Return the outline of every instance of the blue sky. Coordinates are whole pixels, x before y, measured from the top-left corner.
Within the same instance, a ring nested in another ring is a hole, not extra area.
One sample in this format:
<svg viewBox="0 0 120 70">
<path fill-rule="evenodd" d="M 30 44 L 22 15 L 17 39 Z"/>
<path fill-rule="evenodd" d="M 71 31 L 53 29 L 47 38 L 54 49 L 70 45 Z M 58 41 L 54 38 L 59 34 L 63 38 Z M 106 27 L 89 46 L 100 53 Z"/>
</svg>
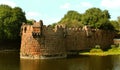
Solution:
<svg viewBox="0 0 120 70">
<path fill-rule="evenodd" d="M 93 7 L 97 7 L 103 10 L 107 9 L 109 12 L 111 16 L 111 20 L 117 20 L 117 17 L 120 16 L 120 0 L 73 0 L 75 1 L 71 0 L 0 0 L 0 4 L 6 4 L 11 6 L 12 7 L 18 6 L 21 7 L 26 14 L 27 19 L 35 19 L 37 21 L 41 20 L 39 19 L 43 20 L 44 24 L 48 25 L 49 24 L 56 22 L 57 22 L 68 12 L 66 11 L 73 10 L 78 11 L 80 13 L 84 13 L 86 9 L 87 10 L 89 8 Z"/>
</svg>

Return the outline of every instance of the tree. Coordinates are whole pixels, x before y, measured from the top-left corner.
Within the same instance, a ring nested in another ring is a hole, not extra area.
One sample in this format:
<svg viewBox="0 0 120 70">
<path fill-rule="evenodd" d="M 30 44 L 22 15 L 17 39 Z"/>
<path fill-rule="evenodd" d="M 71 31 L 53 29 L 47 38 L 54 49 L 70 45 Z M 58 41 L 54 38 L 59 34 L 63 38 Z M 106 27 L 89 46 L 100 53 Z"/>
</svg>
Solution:
<svg viewBox="0 0 120 70">
<path fill-rule="evenodd" d="M 19 38 L 20 28 L 23 22 L 26 22 L 26 19 L 25 14 L 22 10 L 22 9 L 18 7 L 12 8 L 10 6 L 6 5 L 0 5 L 0 40 L 2 40 L 11 39 L 9 40 L 18 39 Z"/>
<path fill-rule="evenodd" d="M 118 22 L 119 30 L 120 32 L 120 15 L 118 18 Z"/>
<path fill-rule="evenodd" d="M 113 20 L 109 22 L 114 26 L 115 30 L 119 31 L 120 27 L 120 23 L 119 25 L 118 21 Z"/>
<path fill-rule="evenodd" d="M 69 11 L 68 11 L 66 15 L 57 23 L 59 24 L 63 24 L 67 26 L 68 27 L 82 27 L 81 20 L 82 15 L 76 11 L 71 10 Z"/>
<path fill-rule="evenodd" d="M 70 10 L 72 11 L 68 11 L 66 15 L 57 23 L 59 24 L 63 24 L 67 26 L 68 27 L 83 27 L 84 25 L 88 25 L 92 27 L 93 28 L 99 29 L 110 30 L 114 30 L 114 26 L 111 24 L 109 18 L 110 20 L 110 15 L 108 11 L 109 10 L 104 10 L 102 11 L 101 9 L 97 8 L 91 8 L 87 10 L 86 9 L 85 13 L 81 14 L 76 11 Z"/>
<path fill-rule="evenodd" d="M 99 29 L 106 30 L 115 30 L 114 26 L 110 23 L 110 21 L 106 19 L 102 19 L 101 22 L 102 23 L 99 28 Z"/>
<path fill-rule="evenodd" d="M 110 15 L 108 11 L 109 10 L 104 10 L 103 13 L 102 13 L 104 18 L 110 19 Z"/>
<path fill-rule="evenodd" d="M 91 8 L 87 10 L 86 11 L 83 15 L 82 17 L 82 21 L 84 25 L 89 25 L 94 28 L 103 28 L 103 29 L 107 26 L 105 25 L 111 25 L 109 22 L 110 16 L 108 11 L 106 10 L 102 11 L 101 9 L 97 8 Z M 105 27 L 103 27 L 104 25 Z M 108 26 L 108 28 L 109 28 L 109 27 Z M 112 27 L 112 29 L 113 29 L 113 28 Z"/>
<path fill-rule="evenodd" d="M 7 19 L 8 20 L 10 16 L 11 18 L 12 11 L 11 13 L 12 8 L 10 6 L 4 5 L 0 5 L 0 40 L 1 38 L 4 39 L 6 35 L 5 34 L 6 31 L 7 33 L 6 29 L 8 28 L 5 27 L 6 23 L 5 23 Z M 6 20 L 5 19 L 6 17 Z"/>
<path fill-rule="evenodd" d="M 32 19 L 31 20 L 27 20 L 27 23 L 26 24 L 32 25 L 34 21 L 35 23 L 36 21 Z"/>
</svg>

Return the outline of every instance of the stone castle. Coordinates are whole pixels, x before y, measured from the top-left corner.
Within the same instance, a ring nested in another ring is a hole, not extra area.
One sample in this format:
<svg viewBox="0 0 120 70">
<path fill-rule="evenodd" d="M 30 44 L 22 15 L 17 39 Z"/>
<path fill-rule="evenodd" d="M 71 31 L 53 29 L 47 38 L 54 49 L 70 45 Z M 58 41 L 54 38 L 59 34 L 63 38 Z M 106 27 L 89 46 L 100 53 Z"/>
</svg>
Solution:
<svg viewBox="0 0 120 70">
<path fill-rule="evenodd" d="M 23 58 L 39 59 L 50 58 L 63 58 L 68 56 L 66 55 L 73 55 L 77 54 L 81 51 L 86 50 L 88 50 L 94 47 L 96 46 L 94 45 L 100 45 L 102 49 L 108 48 L 112 43 L 113 45 L 113 38 L 115 37 L 115 33 L 112 31 L 108 31 L 96 29 L 92 29 L 87 26 L 85 26 L 82 28 L 68 28 L 62 25 L 57 25 L 53 28 L 52 26 L 46 26 L 42 24 L 44 23 L 40 20 L 39 22 L 34 22 L 33 25 L 23 24 L 21 27 L 21 42 L 20 57 Z"/>
</svg>

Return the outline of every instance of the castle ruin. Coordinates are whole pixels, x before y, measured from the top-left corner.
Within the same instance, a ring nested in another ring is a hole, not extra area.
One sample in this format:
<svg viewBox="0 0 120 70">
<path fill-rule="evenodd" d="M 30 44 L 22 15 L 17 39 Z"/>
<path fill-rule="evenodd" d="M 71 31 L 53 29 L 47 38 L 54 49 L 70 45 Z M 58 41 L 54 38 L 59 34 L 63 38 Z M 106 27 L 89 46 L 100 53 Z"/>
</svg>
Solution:
<svg viewBox="0 0 120 70">
<path fill-rule="evenodd" d="M 39 22 L 34 22 L 33 25 L 23 24 L 21 27 L 21 42 L 20 57 L 23 58 L 39 59 L 50 58 L 64 58 L 68 56 L 66 55 L 74 55 L 79 53 L 79 51 L 86 50 L 88 50 L 92 48 L 96 45 L 100 45 L 102 49 L 104 49 L 110 47 L 111 44 L 113 44 L 113 38 L 115 37 L 115 33 L 112 31 L 108 31 L 96 29 L 92 29 L 87 26 L 86 26 L 82 28 L 68 28 L 62 25 L 57 25 L 53 28 L 52 26 L 46 26 L 42 24 L 44 23 L 40 20 Z"/>
</svg>

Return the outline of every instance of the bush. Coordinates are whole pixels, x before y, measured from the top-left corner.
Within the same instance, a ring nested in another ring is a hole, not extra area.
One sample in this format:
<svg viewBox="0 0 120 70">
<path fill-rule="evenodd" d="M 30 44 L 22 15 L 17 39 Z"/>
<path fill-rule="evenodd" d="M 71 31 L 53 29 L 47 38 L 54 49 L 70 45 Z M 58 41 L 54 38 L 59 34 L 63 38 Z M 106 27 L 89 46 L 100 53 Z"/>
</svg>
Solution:
<svg viewBox="0 0 120 70">
<path fill-rule="evenodd" d="M 90 53 L 100 53 L 104 51 L 101 49 L 92 49 L 91 48 Z"/>
<path fill-rule="evenodd" d="M 104 52 L 102 51 L 104 50 L 100 49 L 100 45 L 96 45 L 95 48 L 91 49 L 90 52 L 91 53 L 99 53 Z"/>
<path fill-rule="evenodd" d="M 113 49 L 117 47 L 115 45 L 111 45 L 112 50 Z"/>
<path fill-rule="evenodd" d="M 100 45 L 96 45 L 95 48 L 96 49 L 100 49 Z"/>
<path fill-rule="evenodd" d="M 111 49 L 107 50 L 110 52 L 120 52 L 120 46 L 119 45 L 117 46 L 115 45 L 111 45 Z"/>
</svg>

